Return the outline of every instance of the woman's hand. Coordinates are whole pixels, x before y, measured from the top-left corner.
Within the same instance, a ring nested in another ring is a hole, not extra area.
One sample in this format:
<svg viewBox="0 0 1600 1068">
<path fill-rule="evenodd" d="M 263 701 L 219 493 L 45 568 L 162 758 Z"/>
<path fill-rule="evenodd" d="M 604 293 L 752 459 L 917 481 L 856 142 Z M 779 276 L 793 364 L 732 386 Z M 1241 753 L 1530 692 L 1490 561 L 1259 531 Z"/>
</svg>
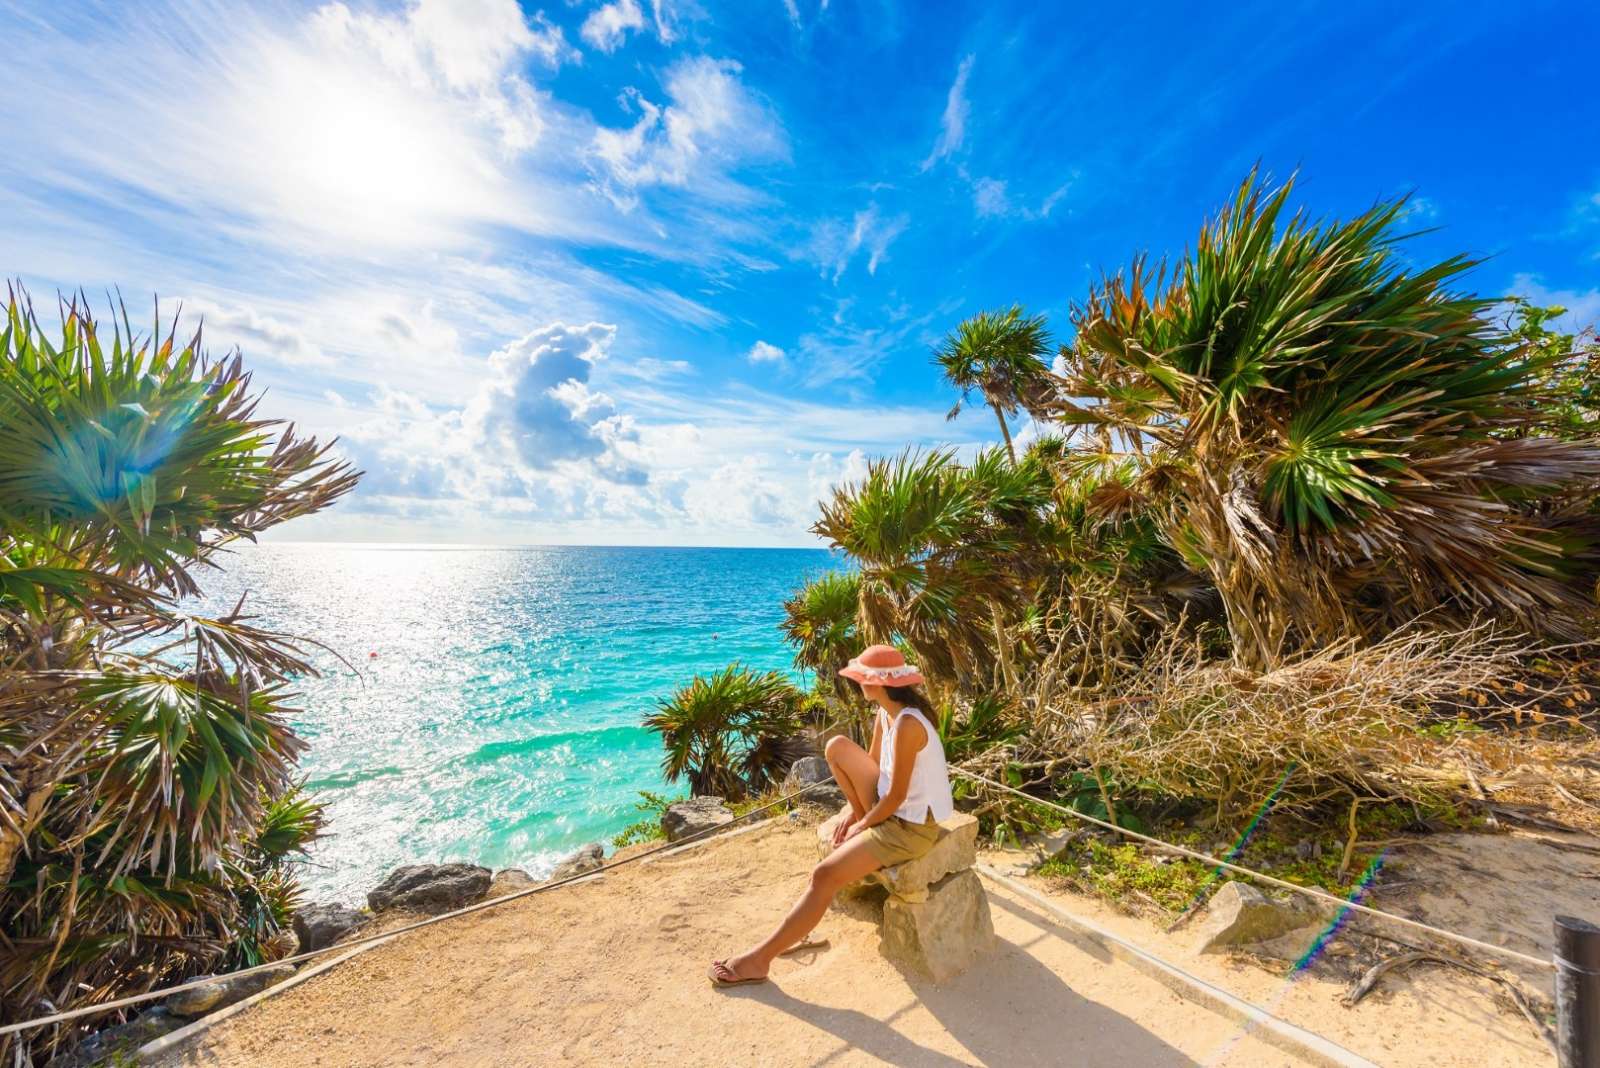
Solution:
<svg viewBox="0 0 1600 1068">
<path fill-rule="evenodd" d="M 854 819 L 839 821 L 836 825 L 832 834 L 832 844 L 836 849 L 848 838 L 851 826 L 856 822 Z"/>
<path fill-rule="evenodd" d="M 841 841 L 841 843 L 854 837 L 866 830 L 867 826 L 863 820 L 852 820 Z"/>
</svg>

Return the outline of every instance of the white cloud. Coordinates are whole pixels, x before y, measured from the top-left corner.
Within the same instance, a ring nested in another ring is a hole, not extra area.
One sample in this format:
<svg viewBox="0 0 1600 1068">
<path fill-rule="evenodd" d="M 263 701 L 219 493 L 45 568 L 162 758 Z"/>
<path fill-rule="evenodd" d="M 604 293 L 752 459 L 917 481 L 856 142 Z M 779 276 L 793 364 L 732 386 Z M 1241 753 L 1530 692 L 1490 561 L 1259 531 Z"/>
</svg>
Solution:
<svg viewBox="0 0 1600 1068">
<path fill-rule="evenodd" d="M 801 17 L 796 0 L 783 0 L 784 7 L 788 17 L 793 25 L 797 28 L 802 26 Z"/>
<path fill-rule="evenodd" d="M 676 28 L 675 21 L 678 16 L 674 0 L 651 0 L 652 16 L 658 38 L 664 46 L 674 43 L 676 39 Z"/>
<path fill-rule="evenodd" d="M 925 172 L 940 160 L 950 156 L 960 149 L 964 141 L 967 121 L 970 113 L 970 103 L 966 94 L 966 87 L 975 56 L 970 54 L 960 62 L 956 76 L 947 94 L 946 104 L 941 119 L 940 134 L 927 158 L 921 166 Z"/>
<path fill-rule="evenodd" d="M 814 226 L 808 251 L 810 256 L 835 283 L 841 278 L 858 253 L 866 250 L 868 274 L 874 274 L 894 240 L 907 228 L 911 217 L 905 213 L 886 219 L 881 216 L 878 206 L 875 202 L 853 216 L 848 224 L 838 220 L 825 220 Z"/>
<path fill-rule="evenodd" d="M 627 364 L 614 365 L 611 373 L 621 377 L 638 379 L 649 382 L 659 382 L 676 378 L 692 376 L 695 372 L 694 366 L 686 360 L 664 360 L 653 357 L 644 357 Z"/>
<path fill-rule="evenodd" d="M 1005 182 L 986 177 L 978 180 L 974 187 L 974 200 L 976 210 L 979 216 L 1002 216 L 1008 213 L 1011 207 L 1007 194 Z"/>
<path fill-rule="evenodd" d="M 632 417 L 619 411 L 612 397 L 589 386 L 595 365 L 605 359 L 617 333 L 614 325 L 593 322 L 576 326 L 555 322 L 531 331 L 492 353 L 479 367 L 479 377 L 469 400 L 462 406 L 428 404 L 415 394 L 381 384 L 366 418 L 344 433 L 345 450 L 367 473 L 354 508 L 389 507 L 393 498 L 469 499 L 487 503 L 507 498 L 538 501 L 554 512 L 587 512 L 612 495 L 608 485 L 636 489 L 648 483 L 648 473 L 641 465 L 637 430 Z"/>
<path fill-rule="evenodd" d="M 0 161 L 0 184 L 24 196 L 31 187 L 119 206 L 139 202 L 146 217 L 167 217 L 183 228 L 305 252 L 351 256 L 404 249 L 469 247 L 487 226 L 509 226 L 533 233 L 593 232 L 595 212 L 582 210 L 572 193 L 534 173 L 532 150 L 550 136 L 560 115 L 529 78 L 528 61 L 548 62 L 569 55 L 556 28 L 525 17 L 515 0 L 420 0 L 393 14 L 327 3 L 298 18 L 281 18 L 229 1 L 170 0 L 157 10 L 111 7 L 88 26 L 31 19 L 16 30 L 13 61 L 0 68 L 0 94 L 31 102 L 9 125 L 8 142 L 29 145 L 27 166 Z"/>
<path fill-rule="evenodd" d="M 1403 214 L 1404 218 L 1430 223 L 1436 221 L 1439 215 L 1438 204 L 1429 198 L 1421 196 L 1413 196 L 1408 200 Z"/>
<path fill-rule="evenodd" d="M 557 322 L 533 331 L 492 354 L 488 361 L 490 378 L 463 414 L 464 426 L 479 448 L 497 456 L 512 450 L 525 468 L 543 472 L 572 462 L 589 462 L 600 477 L 626 482 L 642 481 L 645 473 L 617 451 L 617 444 L 632 437 L 629 420 L 617 414 L 612 398 L 587 386 L 594 363 L 604 358 L 616 334 L 616 326 L 592 322 L 575 328 Z"/>
<path fill-rule="evenodd" d="M 553 66 L 580 56 L 566 42 L 562 31 L 539 13 L 531 26 L 518 6 L 497 0 L 418 0 L 404 19 L 352 15 L 343 4 L 331 4 L 318 15 L 364 25 L 380 48 L 395 50 L 392 59 L 403 64 L 430 60 L 449 86 L 460 89 L 481 89 L 495 86 L 511 74 L 516 59 L 528 53 Z"/>
<path fill-rule="evenodd" d="M 645 25 L 644 14 L 637 0 L 613 0 L 592 11 L 582 24 L 580 33 L 584 40 L 600 50 L 608 53 L 620 46 L 629 32 L 643 29 Z"/>
<path fill-rule="evenodd" d="M 983 424 L 947 424 L 939 410 L 885 404 L 876 399 L 825 404 L 739 386 L 717 395 L 674 387 L 634 370 L 639 361 L 621 357 L 615 329 L 607 324 L 564 325 L 552 322 L 501 348 L 478 368 L 468 401 L 459 405 L 425 402 L 417 392 L 382 386 L 362 409 L 338 403 L 347 453 L 368 474 L 356 496 L 327 518 L 302 524 L 297 537 L 370 536 L 378 529 L 411 539 L 431 533 L 446 540 L 610 542 L 709 544 L 815 544 L 806 531 L 832 486 L 862 477 L 868 457 L 896 452 L 906 444 L 952 443 L 966 451 L 982 443 Z M 605 393 L 594 388 L 599 377 L 608 380 Z"/>
<path fill-rule="evenodd" d="M 741 198 L 748 193 L 727 180 L 728 171 L 746 162 L 787 158 L 788 142 L 781 124 L 769 107 L 745 88 L 739 77 L 742 68 L 737 62 L 701 56 L 679 61 L 668 70 L 664 85 L 669 102 L 664 106 L 653 103 L 636 90 L 629 90 L 624 99 L 641 114 L 635 125 L 622 129 L 601 128 L 595 132 L 592 149 L 599 186 L 624 211 L 636 206 L 638 189 L 654 185 L 685 187 L 693 177 L 698 195 L 714 198 Z"/>
<path fill-rule="evenodd" d="M 327 366 L 333 361 L 302 330 L 250 308 L 232 304 L 221 304 L 205 298 L 190 298 L 179 303 L 185 317 L 193 316 L 202 328 L 205 347 L 211 352 L 240 350 L 252 365 L 258 362 L 273 362 L 295 367 Z"/>
<path fill-rule="evenodd" d="M 1075 179 L 1070 179 L 1060 185 L 1045 197 L 1036 208 L 1028 206 L 1022 197 L 1014 195 L 1008 182 L 990 177 L 982 177 L 972 182 L 975 212 L 981 218 L 999 218 L 1008 217 L 1034 221 L 1047 219 L 1060 201 L 1066 196 Z"/>
<path fill-rule="evenodd" d="M 1566 309 L 1564 314 L 1552 321 L 1550 325 L 1561 332 L 1574 333 L 1600 325 L 1600 288 L 1593 288 L 1583 291 L 1569 289 L 1559 290 L 1547 288 L 1538 276 L 1522 272 L 1514 277 L 1510 291 L 1541 307 L 1560 306 Z"/>
<path fill-rule="evenodd" d="M 1046 196 L 1040 207 L 1038 215 L 1042 217 L 1048 217 L 1059 202 L 1064 198 L 1071 188 L 1072 183 L 1070 180 L 1058 187 Z"/>
<path fill-rule="evenodd" d="M 757 340 L 749 351 L 748 356 L 749 361 L 754 364 L 765 363 L 780 363 L 784 361 L 786 355 L 784 350 L 763 340 Z"/>
</svg>

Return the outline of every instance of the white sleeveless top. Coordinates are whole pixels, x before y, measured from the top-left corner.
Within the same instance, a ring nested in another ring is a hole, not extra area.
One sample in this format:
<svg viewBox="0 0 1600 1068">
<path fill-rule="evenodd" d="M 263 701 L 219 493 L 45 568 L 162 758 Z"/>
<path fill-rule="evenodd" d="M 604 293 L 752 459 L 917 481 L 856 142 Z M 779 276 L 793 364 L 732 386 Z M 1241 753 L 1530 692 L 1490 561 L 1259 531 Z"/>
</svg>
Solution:
<svg viewBox="0 0 1600 1068">
<path fill-rule="evenodd" d="M 890 721 L 886 712 L 880 709 L 879 715 L 883 721 L 884 731 L 880 753 L 880 771 L 878 783 L 878 797 L 887 796 L 893 780 L 896 732 L 901 721 L 908 716 L 916 717 L 928 736 L 925 745 L 917 752 L 911 774 L 906 799 L 893 815 L 914 824 L 924 823 L 930 812 L 937 821 L 947 820 L 954 814 L 953 801 L 944 751 L 938 733 L 920 710 L 906 706 Z"/>
</svg>

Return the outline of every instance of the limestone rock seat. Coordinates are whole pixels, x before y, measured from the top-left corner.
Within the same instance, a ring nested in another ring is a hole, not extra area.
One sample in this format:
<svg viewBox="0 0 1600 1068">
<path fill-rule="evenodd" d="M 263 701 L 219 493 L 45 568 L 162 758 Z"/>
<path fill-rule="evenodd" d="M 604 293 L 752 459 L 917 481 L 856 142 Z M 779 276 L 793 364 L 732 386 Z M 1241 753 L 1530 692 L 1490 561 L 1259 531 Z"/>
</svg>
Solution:
<svg viewBox="0 0 1600 1068">
<path fill-rule="evenodd" d="M 929 887 L 948 875 L 972 868 L 975 863 L 978 820 L 969 814 L 959 812 L 940 824 L 940 834 L 932 850 L 920 858 L 898 865 L 884 868 L 867 876 L 851 889 L 878 885 L 888 891 L 890 895 L 908 903 L 919 903 L 927 901 Z M 850 810 L 847 806 L 818 826 L 819 859 L 824 859 L 833 852 L 832 839 L 837 824 L 850 818 Z"/>
<path fill-rule="evenodd" d="M 976 862 L 977 818 L 960 812 L 940 824 L 941 832 L 933 848 L 921 858 L 874 872 L 845 891 L 857 893 L 879 887 L 887 891 L 880 923 L 880 950 L 887 958 L 941 983 L 964 970 L 993 944 L 995 936 L 987 899 L 979 876 L 971 869 Z M 831 854 L 834 829 L 851 815 L 848 805 L 818 827 L 818 850 L 822 859 Z"/>
</svg>

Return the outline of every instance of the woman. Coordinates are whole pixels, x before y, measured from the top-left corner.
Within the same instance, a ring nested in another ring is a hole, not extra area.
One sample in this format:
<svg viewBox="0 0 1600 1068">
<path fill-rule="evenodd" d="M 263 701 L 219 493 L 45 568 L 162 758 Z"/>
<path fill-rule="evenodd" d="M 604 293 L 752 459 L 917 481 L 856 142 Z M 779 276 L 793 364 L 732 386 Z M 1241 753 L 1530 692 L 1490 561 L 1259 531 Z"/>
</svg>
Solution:
<svg viewBox="0 0 1600 1068">
<path fill-rule="evenodd" d="M 916 687 L 925 680 L 895 648 L 874 644 L 839 672 L 859 684 L 865 697 L 878 707 L 869 751 L 843 736 L 830 739 L 824 751 L 835 781 L 849 800 L 850 819 L 840 820 L 834 832 L 834 851 L 813 870 L 806 892 L 769 937 L 744 954 L 714 962 L 708 974 L 714 985 L 723 987 L 765 982 L 774 957 L 795 947 L 815 927 L 840 889 L 880 868 L 901 864 L 928 853 L 939 835 L 938 822 L 953 815 L 952 797 L 942 743 L 923 711 L 928 704 Z"/>
</svg>

